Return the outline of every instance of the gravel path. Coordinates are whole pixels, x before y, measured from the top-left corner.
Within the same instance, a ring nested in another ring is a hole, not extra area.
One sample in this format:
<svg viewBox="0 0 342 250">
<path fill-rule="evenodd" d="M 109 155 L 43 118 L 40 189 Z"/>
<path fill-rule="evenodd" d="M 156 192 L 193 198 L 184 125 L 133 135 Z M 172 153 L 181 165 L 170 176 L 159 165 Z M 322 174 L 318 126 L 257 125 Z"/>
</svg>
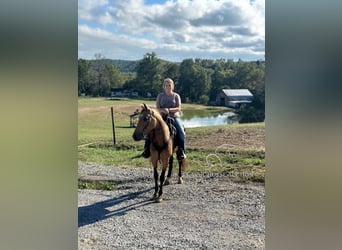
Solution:
<svg viewBox="0 0 342 250">
<path fill-rule="evenodd" d="M 79 162 L 79 178 L 87 179 L 92 178 L 114 181 L 117 185 L 117 189 L 109 191 L 78 189 L 78 227 L 79 249 L 97 249 L 101 250 L 114 249 L 265 249 L 265 190 L 263 185 L 247 184 L 239 184 L 230 182 L 226 176 L 184 173 L 184 179 L 185 183 L 181 185 L 177 184 L 177 177 L 175 172 L 169 185 L 164 187 L 163 203 L 155 203 L 151 200 L 153 193 L 153 173 L 152 168 L 113 167 Z"/>
</svg>

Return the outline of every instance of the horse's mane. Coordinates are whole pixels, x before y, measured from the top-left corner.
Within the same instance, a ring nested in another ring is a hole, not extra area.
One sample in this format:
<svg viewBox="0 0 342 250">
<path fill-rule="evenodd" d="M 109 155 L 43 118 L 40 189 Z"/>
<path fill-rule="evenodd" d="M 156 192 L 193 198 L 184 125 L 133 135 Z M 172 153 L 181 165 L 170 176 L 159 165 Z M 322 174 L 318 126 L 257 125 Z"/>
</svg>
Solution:
<svg viewBox="0 0 342 250">
<path fill-rule="evenodd" d="M 151 111 L 153 111 L 153 115 L 158 121 L 165 130 L 166 128 L 166 131 L 168 131 L 168 127 L 166 123 L 162 117 L 162 116 L 159 112 L 158 110 L 154 109 L 151 108 Z"/>
<path fill-rule="evenodd" d="M 158 110 L 150 108 L 150 109 L 153 113 L 153 116 L 159 121 L 163 121 L 163 119 L 161 115 Z"/>
<path fill-rule="evenodd" d="M 152 108 L 148 106 L 145 104 L 142 105 L 143 109 L 148 110 L 150 110 L 152 115 L 156 118 L 161 127 L 167 131 L 168 131 L 168 127 L 166 123 L 162 117 L 162 116 L 157 109 Z"/>
</svg>

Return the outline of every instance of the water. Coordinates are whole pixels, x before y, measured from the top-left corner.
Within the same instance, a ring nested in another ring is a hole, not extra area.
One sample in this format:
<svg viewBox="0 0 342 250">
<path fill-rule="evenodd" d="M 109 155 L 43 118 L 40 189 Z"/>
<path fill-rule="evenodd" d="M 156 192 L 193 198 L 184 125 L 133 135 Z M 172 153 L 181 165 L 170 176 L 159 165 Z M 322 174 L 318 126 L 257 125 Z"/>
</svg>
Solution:
<svg viewBox="0 0 342 250">
<path fill-rule="evenodd" d="M 211 114 L 202 115 L 204 114 L 192 115 L 187 115 L 187 114 L 183 112 L 183 114 L 181 117 L 183 124 L 185 128 L 189 128 L 207 126 L 225 125 L 228 124 L 237 124 L 238 122 L 237 115 L 232 112 L 227 112 L 220 114 Z"/>
</svg>

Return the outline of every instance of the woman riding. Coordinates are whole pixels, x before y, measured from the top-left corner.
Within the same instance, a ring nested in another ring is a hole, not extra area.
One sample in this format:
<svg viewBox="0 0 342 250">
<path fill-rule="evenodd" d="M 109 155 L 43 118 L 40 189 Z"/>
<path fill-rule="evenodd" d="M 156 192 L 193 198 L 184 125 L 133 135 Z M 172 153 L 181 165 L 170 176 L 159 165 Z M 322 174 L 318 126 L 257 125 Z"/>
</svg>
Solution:
<svg viewBox="0 0 342 250">
<path fill-rule="evenodd" d="M 174 125 L 177 130 L 179 141 L 178 149 L 177 154 L 177 159 L 181 160 L 182 159 L 186 159 L 185 151 L 186 149 L 186 138 L 184 128 L 181 121 L 180 117 L 181 105 L 181 99 L 178 93 L 173 92 L 174 88 L 174 81 L 170 78 L 166 78 L 163 82 L 163 86 L 164 92 L 160 93 L 157 97 L 156 104 L 157 109 L 161 115 L 168 115 L 175 119 Z M 142 154 L 143 157 L 148 158 L 150 155 L 149 140 L 145 141 L 144 151 Z"/>
</svg>

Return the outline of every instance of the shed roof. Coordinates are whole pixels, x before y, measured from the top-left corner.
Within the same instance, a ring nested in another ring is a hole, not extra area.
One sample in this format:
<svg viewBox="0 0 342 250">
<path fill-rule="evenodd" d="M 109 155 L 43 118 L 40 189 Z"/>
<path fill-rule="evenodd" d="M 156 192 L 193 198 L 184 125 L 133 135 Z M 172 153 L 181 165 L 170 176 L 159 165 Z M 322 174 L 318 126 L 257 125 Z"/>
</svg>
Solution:
<svg viewBox="0 0 342 250">
<path fill-rule="evenodd" d="M 247 89 L 224 89 L 222 90 L 226 96 L 248 96 L 253 97 L 253 94 Z"/>
</svg>

